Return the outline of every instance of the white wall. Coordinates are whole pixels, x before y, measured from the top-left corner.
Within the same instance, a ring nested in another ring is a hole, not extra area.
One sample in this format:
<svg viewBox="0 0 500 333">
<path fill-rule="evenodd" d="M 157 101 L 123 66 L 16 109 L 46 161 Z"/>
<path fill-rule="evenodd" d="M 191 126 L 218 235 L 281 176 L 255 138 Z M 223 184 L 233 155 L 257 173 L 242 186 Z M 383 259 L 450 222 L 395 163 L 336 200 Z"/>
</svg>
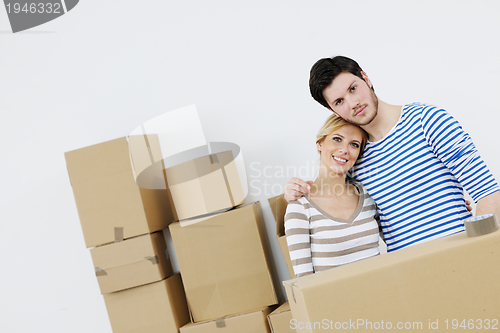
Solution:
<svg viewBox="0 0 500 333">
<path fill-rule="evenodd" d="M 64 152 L 123 136 L 148 119 L 182 106 L 196 104 L 208 141 L 232 141 L 241 147 L 252 186 L 248 201 L 261 201 L 281 280 L 289 278 L 274 235 L 275 227 L 267 199 L 279 193 L 293 174 L 288 167 L 304 172 L 317 160 L 314 144 L 316 131 L 329 113 L 311 98 L 308 91 L 308 71 L 318 58 L 341 54 L 354 57 L 368 74 L 380 99 L 395 104 L 416 101 L 432 103 L 448 109 L 471 135 L 494 175 L 500 178 L 500 159 L 497 154 L 500 78 L 499 44 L 498 40 L 500 4 L 496 1 L 396 1 L 188 1 L 110 1 L 82 0 L 72 11 L 58 19 L 23 33 L 11 34 L 6 12 L 0 7 L 0 86 L 2 182 L 0 217 L 1 282 L 0 287 L 0 332 L 112 332 L 94 273 L 89 251 L 85 247 L 76 208 L 65 165 Z M 266 166 L 271 177 L 259 176 Z"/>
</svg>

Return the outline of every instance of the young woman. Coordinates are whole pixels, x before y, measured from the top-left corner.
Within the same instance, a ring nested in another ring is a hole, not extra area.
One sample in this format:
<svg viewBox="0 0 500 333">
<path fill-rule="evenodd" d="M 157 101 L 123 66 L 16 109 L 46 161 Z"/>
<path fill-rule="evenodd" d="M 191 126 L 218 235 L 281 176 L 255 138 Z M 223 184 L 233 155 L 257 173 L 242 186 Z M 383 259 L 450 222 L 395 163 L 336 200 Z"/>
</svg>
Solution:
<svg viewBox="0 0 500 333">
<path fill-rule="evenodd" d="M 368 135 L 360 128 L 350 124 L 338 116 L 333 115 L 328 118 L 318 134 L 316 144 L 321 159 L 319 172 L 318 176 L 311 186 L 310 194 L 288 204 L 285 217 L 285 233 L 296 278 L 380 254 L 379 253 L 379 228 L 376 204 L 360 183 L 354 181 L 347 176 L 348 171 L 362 154 Z"/>
</svg>

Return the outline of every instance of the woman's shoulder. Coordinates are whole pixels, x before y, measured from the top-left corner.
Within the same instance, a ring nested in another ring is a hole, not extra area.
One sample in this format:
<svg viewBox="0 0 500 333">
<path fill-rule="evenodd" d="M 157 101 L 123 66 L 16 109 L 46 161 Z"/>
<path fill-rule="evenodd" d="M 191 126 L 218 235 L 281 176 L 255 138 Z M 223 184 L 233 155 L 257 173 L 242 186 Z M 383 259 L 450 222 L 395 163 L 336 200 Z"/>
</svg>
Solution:
<svg viewBox="0 0 500 333">
<path fill-rule="evenodd" d="M 348 183 L 352 184 L 354 186 L 359 190 L 360 194 L 362 193 L 366 193 L 366 190 L 360 181 L 356 180 L 352 178 L 349 177 L 346 179 Z"/>
<path fill-rule="evenodd" d="M 288 211 L 289 207 L 291 209 L 306 209 L 310 204 L 306 197 L 304 196 L 296 200 L 288 202 L 287 209 Z"/>
</svg>

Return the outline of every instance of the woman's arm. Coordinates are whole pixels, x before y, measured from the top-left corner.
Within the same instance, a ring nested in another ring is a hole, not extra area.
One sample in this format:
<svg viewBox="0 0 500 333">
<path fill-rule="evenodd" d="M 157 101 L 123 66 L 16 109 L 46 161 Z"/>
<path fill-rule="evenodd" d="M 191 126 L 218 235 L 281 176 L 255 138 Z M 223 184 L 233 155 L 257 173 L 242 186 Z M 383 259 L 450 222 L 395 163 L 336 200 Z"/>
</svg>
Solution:
<svg viewBox="0 0 500 333">
<path fill-rule="evenodd" d="M 309 219 L 305 213 L 305 207 L 298 201 L 293 201 L 288 204 L 285 216 L 285 233 L 291 260 L 295 275 L 297 277 L 313 274 L 314 270 L 312 260 Z"/>
</svg>

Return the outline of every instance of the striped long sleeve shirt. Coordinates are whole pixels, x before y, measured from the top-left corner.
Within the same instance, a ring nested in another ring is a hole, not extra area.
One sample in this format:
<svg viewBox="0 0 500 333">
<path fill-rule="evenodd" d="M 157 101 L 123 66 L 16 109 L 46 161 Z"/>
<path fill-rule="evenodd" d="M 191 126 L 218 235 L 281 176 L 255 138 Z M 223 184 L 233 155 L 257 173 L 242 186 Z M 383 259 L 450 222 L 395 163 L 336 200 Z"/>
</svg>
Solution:
<svg viewBox="0 0 500 333">
<path fill-rule="evenodd" d="M 299 277 L 342 265 L 379 254 L 379 226 L 375 217 L 377 212 L 376 206 L 373 200 L 359 183 L 354 183 L 360 194 L 357 207 L 349 219 L 342 219 L 333 217 L 325 212 L 306 196 L 288 204 L 285 216 L 285 234 L 295 275 Z"/>
<path fill-rule="evenodd" d="M 444 110 L 430 105 L 414 103 L 403 106 L 399 121 L 382 140 L 375 142 L 368 142 L 362 159 L 358 160 L 351 170 L 351 176 L 362 183 L 377 204 L 381 225 L 389 251 L 463 231 L 464 227 L 463 220 L 471 216 L 466 208 L 463 187 L 467 190 L 471 197 L 476 201 L 500 189 L 498 184 L 480 156 L 470 137 L 462 128 L 459 123 Z"/>
</svg>

